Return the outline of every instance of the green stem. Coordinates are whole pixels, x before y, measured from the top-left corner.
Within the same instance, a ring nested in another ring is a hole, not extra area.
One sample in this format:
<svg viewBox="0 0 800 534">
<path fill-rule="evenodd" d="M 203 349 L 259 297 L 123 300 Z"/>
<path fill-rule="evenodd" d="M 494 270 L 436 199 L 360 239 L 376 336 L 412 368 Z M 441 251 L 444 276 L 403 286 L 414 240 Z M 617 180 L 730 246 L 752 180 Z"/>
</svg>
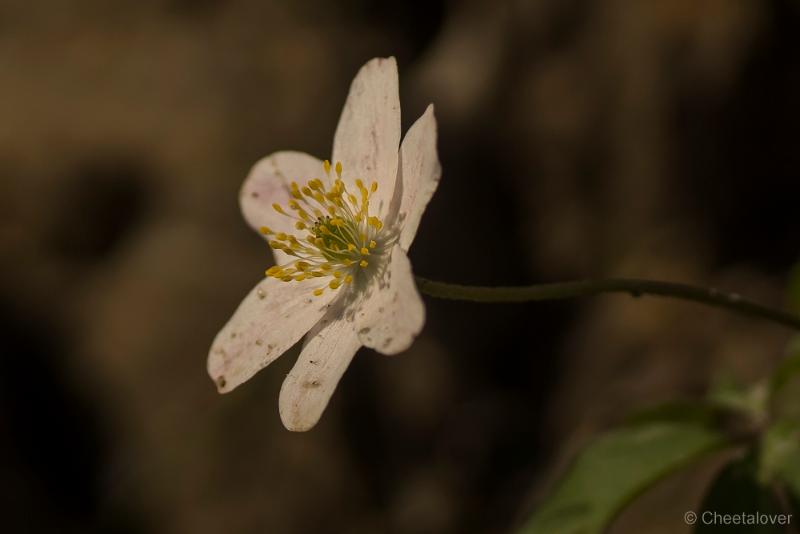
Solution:
<svg viewBox="0 0 800 534">
<path fill-rule="evenodd" d="M 714 307 L 728 309 L 735 312 L 759 318 L 789 327 L 800 331 L 800 317 L 788 312 L 772 308 L 750 301 L 735 293 L 725 293 L 713 288 L 706 288 L 677 283 L 640 279 L 627 279 L 619 278 L 592 280 L 583 280 L 512 287 L 467 286 L 433 281 L 420 277 L 416 277 L 417 286 L 421 292 L 430 296 L 446 299 L 491 303 L 504 303 L 555 300 L 597 295 L 607 293 L 626 293 L 632 296 L 652 295 L 696 302 Z"/>
</svg>

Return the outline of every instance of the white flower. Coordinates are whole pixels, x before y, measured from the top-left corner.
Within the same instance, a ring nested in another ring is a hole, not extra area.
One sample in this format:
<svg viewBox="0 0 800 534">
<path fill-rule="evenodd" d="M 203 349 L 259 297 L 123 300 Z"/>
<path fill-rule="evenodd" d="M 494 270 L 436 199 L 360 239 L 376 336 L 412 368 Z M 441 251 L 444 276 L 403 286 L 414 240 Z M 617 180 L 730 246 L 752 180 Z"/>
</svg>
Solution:
<svg viewBox="0 0 800 534">
<path fill-rule="evenodd" d="M 423 212 L 437 186 L 441 172 L 436 149 L 436 124 L 432 106 L 413 124 L 400 146 L 400 111 L 396 59 L 375 58 L 362 67 L 354 79 L 334 137 L 332 165 L 300 152 L 277 152 L 257 162 L 242 187 L 240 201 L 245 220 L 267 238 L 275 256 L 276 266 L 267 270 L 267 276 L 246 297 L 213 342 L 208 359 L 208 371 L 221 393 L 227 393 L 253 376 L 306 335 L 300 357 L 285 380 L 280 393 L 280 415 L 286 428 L 296 431 L 308 430 L 317 423 L 340 379 L 358 349 L 363 345 L 385 354 L 396 354 L 408 348 L 424 324 L 425 310 L 414 281 L 407 252 L 415 236 Z"/>
</svg>

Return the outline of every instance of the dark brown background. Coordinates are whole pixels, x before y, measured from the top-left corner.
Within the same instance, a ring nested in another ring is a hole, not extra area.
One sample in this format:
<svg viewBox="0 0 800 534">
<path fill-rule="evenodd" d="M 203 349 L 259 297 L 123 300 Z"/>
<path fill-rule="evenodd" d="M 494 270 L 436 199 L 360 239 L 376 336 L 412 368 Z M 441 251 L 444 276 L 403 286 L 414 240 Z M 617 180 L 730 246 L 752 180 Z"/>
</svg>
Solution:
<svg viewBox="0 0 800 534">
<path fill-rule="evenodd" d="M 749 380 L 766 372 L 789 335 L 779 328 L 682 303 L 613 297 L 564 303 L 494 306 L 428 301 L 428 322 L 416 344 L 402 356 L 387 358 L 363 349 L 341 383 L 320 425 L 309 434 L 292 434 L 282 429 L 277 412 L 278 388 L 296 353 L 292 352 L 231 395 L 219 397 L 204 370 L 211 339 L 270 261 L 268 250 L 240 219 L 236 193 L 251 164 L 271 151 L 290 148 L 326 157 L 351 77 L 369 57 L 394 54 L 399 59 L 404 128 L 434 101 L 440 126 L 441 185 L 426 214 L 411 254 L 417 274 L 466 283 L 506 284 L 605 275 L 647 276 L 722 286 L 780 306 L 787 272 L 798 256 L 800 61 L 797 44 L 800 4 L 795 1 L 668 0 L 449 2 L 142 0 L 137 2 L 0 0 L 0 508 L 4 532 L 227 533 L 404 533 L 507 532 L 533 505 L 578 445 L 635 409 L 673 396 L 699 396 L 718 369 Z M 681 532 L 683 512 L 694 503 L 714 465 L 664 483 L 619 522 L 617 532 Z"/>
</svg>

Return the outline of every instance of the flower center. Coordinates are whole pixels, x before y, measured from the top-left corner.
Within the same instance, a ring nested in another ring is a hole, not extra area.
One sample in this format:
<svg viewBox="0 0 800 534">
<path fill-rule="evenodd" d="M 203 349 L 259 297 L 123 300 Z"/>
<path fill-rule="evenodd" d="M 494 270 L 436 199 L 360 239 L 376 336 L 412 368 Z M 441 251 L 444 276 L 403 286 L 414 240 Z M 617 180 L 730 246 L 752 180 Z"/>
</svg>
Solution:
<svg viewBox="0 0 800 534">
<path fill-rule="evenodd" d="M 381 235 L 383 224 L 379 218 L 369 214 L 369 203 L 371 195 L 377 190 L 378 182 L 372 182 L 368 188 L 360 179 L 354 180 L 359 193 L 349 192 L 341 178 L 342 166 L 338 161 L 335 166 L 336 179 L 330 183 L 331 164 L 327 160 L 322 164 L 329 183 L 328 187 L 319 179 L 310 179 L 303 187 L 292 181 L 287 209 L 276 203 L 272 207 L 278 213 L 294 220 L 295 230 L 308 232 L 300 237 L 282 232 L 276 233 L 267 227 L 260 227 L 261 234 L 273 236 L 269 243 L 271 248 L 282 251 L 295 258 L 286 264 L 273 266 L 266 270 L 266 275 L 287 282 L 299 282 L 313 278 L 330 278 L 326 285 L 313 290 L 315 296 L 323 295 L 326 287 L 335 291 L 342 285 L 349 285 L 357 278 L 363 275 L 371 264 L 382 257 L 386 244 Z"/>
</svg>

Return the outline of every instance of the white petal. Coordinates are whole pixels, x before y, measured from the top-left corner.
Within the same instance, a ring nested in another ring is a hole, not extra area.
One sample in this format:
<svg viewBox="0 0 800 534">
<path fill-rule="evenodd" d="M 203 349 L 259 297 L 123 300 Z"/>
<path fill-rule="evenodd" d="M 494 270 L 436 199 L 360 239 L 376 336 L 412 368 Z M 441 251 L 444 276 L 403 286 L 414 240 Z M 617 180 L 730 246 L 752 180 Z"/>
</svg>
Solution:
<svg viewBox="0 0 800 534">
<path fill-rule="evenodd" d="M 377 180 L 378 189 L 371 199 L 370 212 L 382 215 L 387 212 L 394 190 L 397 172 L 400 137 L 400 110 L 397 66 L 394 58 L 374 58 L 362 67 L 353 81 L 334 138 L 332 163 L 341 162 L 344 169 L 343 178 L 348 186 L 358 177 L 367 184 Z"/>
<path fill-rule="evenodd" d="M 220 393 L 227 393 L 253 376 L 256 372 L 265 367 L 293 345 L 324 315 L 336 293 L 328 291 L 317 297 L 312 294 L 315 287 L 308 283 L 285 282 L 272 278 L 265 278 L 244 299 L 229 321 L 217 335 L 212 345 L 207 362 L 208 373 L 215 382 Z"/>
<path fill-rule="evenodd" d="M 423 214 L 428 203 L 437 188 L 441 173 L 437 150 L 437 127 L 433 109 L 433 105 L 429 105 L 424 114 L 414 123 L 405 136 L 400 150 L 401 158 L 399 178 L 400 183 L 398 187 L 402 187 L 400 206 L 398 215 L 401 227 L 399 242 L 404 251 L 408 250 L 415 236 Z"/>
<path fill-rule="evenodd" d="M 280 415 L 285 427 L 292 431 L 305 431 L 310 429 L 316 424 L 327 405 L 339 381 L 361 344 L 353 328 L 353 322 L 345 320 L 340 305 L 330 309 L 328 314 L 322 319 L 307 336 L 303 350 L 293 368 L 284 381 L 280 394 Z"/>
<path fill-rule="evenodd" d="M 271 206 L 276 202 L 288 211 L 287 203 L 290 198 L 289 184 L 294 180 L 301 186 L 311 179 L 325 177 L 322 161 L 302 152 L 280 151 L 265 157 L 254 165 L 240 190 L 240 204 L 244 217 L 250 226 L 257 231 L 264 225 L 275 232 L 295 233 L 294 219 L 278 213 Z"/>
<path fill-rule="evenodd" d="M 425 308 L 417 290 L 410 263 L 406 253 L 396 244 L 391 253 L 391 258 L 387 269 L 372 285 L 368 290 L 355 314 L 356 330 L 362 344 L 384 354 L 395 354 L 406 350 L 423 327 L 425 320 Z"/>
</svg>

